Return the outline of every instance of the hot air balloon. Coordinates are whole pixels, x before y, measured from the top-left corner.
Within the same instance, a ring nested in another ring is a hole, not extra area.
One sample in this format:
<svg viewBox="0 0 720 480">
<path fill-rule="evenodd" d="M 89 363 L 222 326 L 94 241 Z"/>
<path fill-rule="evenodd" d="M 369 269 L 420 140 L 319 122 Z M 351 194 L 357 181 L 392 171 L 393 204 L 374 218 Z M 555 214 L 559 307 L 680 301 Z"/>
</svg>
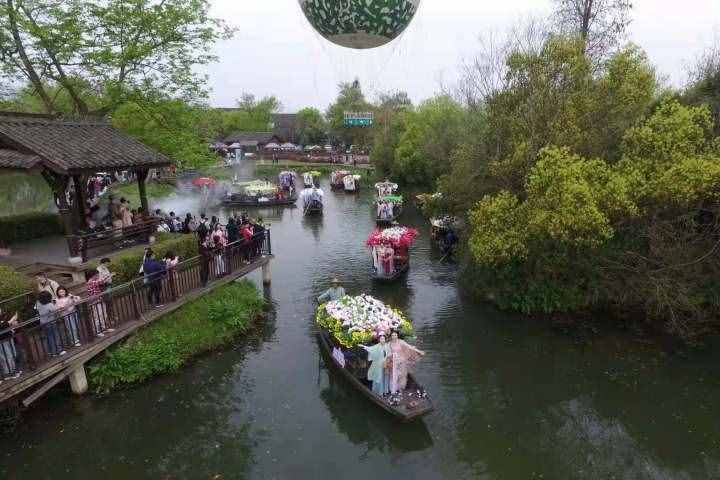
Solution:
<svg viewBox="0 0 720 480">
<path fill-rule="evenodd" d="M 356 49 L 366 49 L 379 47 L 391 41 L 401 34 L 412 20 L 419 6 L 421 0 L 298 0 L 305 15 L 315 30 L 328 40 L 340 46 Z"/>
</svg>

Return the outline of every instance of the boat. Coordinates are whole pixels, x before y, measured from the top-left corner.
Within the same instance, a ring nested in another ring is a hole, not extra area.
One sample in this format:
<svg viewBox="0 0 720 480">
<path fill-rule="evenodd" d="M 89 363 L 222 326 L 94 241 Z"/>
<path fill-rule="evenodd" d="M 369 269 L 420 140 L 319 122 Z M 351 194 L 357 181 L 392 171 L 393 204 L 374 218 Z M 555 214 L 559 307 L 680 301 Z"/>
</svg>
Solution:
<svg viewBox="0 0 720 480">
<path fill-rule="evenodd" d="M 241 194 L 231 194 L 222 199 L 222 206 L 243 207 L 263 207 L 286 206 L 294 206 L 299 198 L 295 195 L 287 197 L 281 198 L 255 197 L 248 196 Z"/>
<path fill-rule="evenodd" d="M 408 422 L 421 417 L 433 411 L 434 407 L 429 397 L 415 399 L 411 397 L 405 396 L 399 405 L 393 405 L 385 398 L 374 394 L 364 381 L 358 378 L 346 368 L 340 365 L 337 359 L 332 356 L 332 339 L 328 331 L 321 328 L 317 336 L 319 341 L 320 346 L 329 366 L 340 375 L 353 387 L 366 398 L 374 404 L 403 422 Z M 423 388 L 412 374 L 408 374 L 408 388 L 405 390 L 410 392 L 419 390 Z M 410 402 L 419 402 L 415 405 L 410 408 Z"/>
<path fill-rule="evenodd" d="M 403 226 L 394 226 L 383 230 L 377 228 L 368 237 L 366 244 L 370 249 L 373 263 L 373 279 L 382 282 L 392 282 L 398 279 L 409 270 L 409 249 L 417 235 L 417 230 Z"/>
<path fill-rule="evenodd" d="M 265 181 L 256 180 L 247 182 L 232 182 L 238 191 L 234 192 L 227 191 L 221 201 L 222 206 L 246 207 L 283 206 L 295 205 L 298 197 L 295 195 L 289 195 L 276 185 Z"/>
<path fill-rule="evenodd" d="M 292 171 L 283 171 L 278 174 L 278 182 L 281 188 L 286 191 L 296 191 L 296 180 L 297 176 L 296 172 Z"/>
<path fill-rule="evenodd" d="M 345 186 L 344 179 L 347 176 L 351 175 L 351 172 L 346 170 L 337 170 L 332 172 L 330 178 L 330 182 L 331 190 L 335 191 L 338 190 L 344 190 Z"/>
<path fill-rule="evenodd" d="M 386 180 L 383 182 L 379 182 L 375 184 L 375 186 L 377 193 L 377 198 L 379 199 L 386 196 L 395 194 L 398 189 L 398 184 Z"/>
<path fill-rule="evenodd" d="M 376 224 L 379 226 L 385 226 L 394 224 L 402 213 L 403 209 L 403 197 L 399 195 L 387 195 L 379 198 L 376 202 Z"/>
<path fill-rule="evenodd" d="M 355 193 L 359 191 L 360 181 L 362 177 L 358 175 L 351 174 L 344 177 L 343 180 L 343 188 L 346 193 Z"/>
<path fill-rule="evenodd" d="M 323 211 L 323 200 L 324 194 L 322 189 L 314 187 L 305 188 L 299 195 L 303 202 L 303 211 L 304 215 L 322 215 Z"/>
<path fill-rule="evenodd" d="M 319 187 L 319 179 L 322 173 L 318 171 L 310 171 L 303 173 L 303 183 L 305 188 L 310 188 L 314 186 Z"/>
<path fill-rule="evenodd" d="M 431 229 L 431 237 L 435 245 L 441 250 L 444 255 L 448 255 L 452 253 L 456 247 L 458 242 L 455 230 L 456 218 L 448 216 L 444 216 L 442 217 L 435 217 L 430 219 Z"/>
<path fill-rule="evenodd" d="M 321 351 L 326 358 L 329 366 L 344 378 L 357 391 L 374 404 L 401 421 L 409 421 L 420 417 L 432 411 L 434 407 L 430 398 L 412 373 L 408 373 L 406 388 L 399 393 L 379 395 L 371 390 L 372 382 L 367 381 L 368 365 L 366 350 L 359 345 L 370 345 L 380 334 L 395 330 L 401 336 L 410 337 L 414 334 L 412 325 L 402 312 L 387 306 L 382 302 L 368 295 L 346 296 L 319 306 L 316 313 L 316 323 L 319 329 L 318 336 Z"/>
</svg>

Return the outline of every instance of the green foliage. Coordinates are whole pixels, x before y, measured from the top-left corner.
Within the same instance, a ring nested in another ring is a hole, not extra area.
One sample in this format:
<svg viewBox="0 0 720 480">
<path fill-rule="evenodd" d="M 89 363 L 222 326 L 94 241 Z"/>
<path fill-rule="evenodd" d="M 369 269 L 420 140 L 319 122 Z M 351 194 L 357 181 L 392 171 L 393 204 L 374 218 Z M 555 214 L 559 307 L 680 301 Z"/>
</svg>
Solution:
<svg viewBox="0 0 720 480">
<path fill-rule="evenodd" d="M 107 393 L 118 388 L 141 382 L 155 376 L 175 371 L 188 362 L 193 356 L 216 349 L 231 342 L 236 336 L 247 331 L 251 327 L 254 320 L 262 314 L 264 301 L 253 284 L 247 281 L 229 284 L 185 305 L 178 310 L 154 321 L 121 345 L 113 347 L 91 365 L 89 377 L 93 390 L 98 393 Z"/>
<path fill-rule="evenodd" d="M 208 143 L 215 135 L 215 131 L 206 125 L 207 108 L 193 106 L 181 100 L 169 100 L 165 99 L 152 102 L 140 101 L 126 102 L 119 106 L 112 115 L 112 125 L 171 158 L 179 168 L 194 168 L 215 163 L 218 158 L 208 150 Z"/>
<path fill-rule="evenodd" d="M 156 242 L 150 247 L 160 259 L 168 252 L 172 252 L 179 256 L 181 261 L 189 259 L 198 255 L 198 244 L 195 235 L 189 234 L 158 233 L 156 236 Z M 113 279 L 114 284 L 117 285 L 131 281 L 139 277 L 139 269 L 142 263 L 145 246 L 140 247 L 134 247 L 112 257 L 110 267 L 110 271 L 116 274 Z M 93 267 L 97 265 L 97 261 L 92 263 Z"/>
<path fill-rule="evenodd" d="M 204 78 L 194 67 L 213 61 L 212 46 L 216 41 L 229 37 L 232 32 L 223 22 L 209 15 L 210 2 L 206 0 L 168 0 L 161 2 L 150 0 L 122 0 L 109 2 L 100 0 L 58 2 L 49 0 L 38 0 L 29 5 L 26 1 L 4 2 L 0 7 L 0 54 L 3 59 L 0 75 L 11 83 L 29 83 L 44 110 L 50 113 L 72 112 L 81 114 L 110 112 L 130 96 L 149 98 L 161 92 L 170 98 L 202 98 Z"/>
<path fill-rule="evenodd" d="M 351 83 L 342 83 L 338 86 L 340 91 L 337 99 L 327 110 L 326 115 L 331 141 L 336 145 L 350 146 L 351 145 L 364 146 L 368 145 L 371 133 L 371 129 L 367 127 L 351 126 L 346 126 L 344 122 L 344 116 L 345 112 L 368 112 L 372 110 L 372 106 L 367 102 L 361 88 L 359 81 L 356 80 Z"/>
<path fill-rule="evenodd" d="M 309 108 L 300 109 L 297 113 L 296 122 L 296 126 L 298 134 L 299 143 L 302 145 L 324 145 L 327 139 L 326 126 L 322 115 L 320 111 L 314 108 Z"/>
<path fill-rule="evenodd" d="M 0 176 L 0 216 L 8 216 L 29 213 L 45 213 L 55 210 L 54 196 L 47 182 L 38 173 L 2 172 Z"/>
<path fill-rule="evenodd" d="M 10 244 L 55 235 L 59 235 L 63 234 L 63 230 L 59 215 L 56 213 L 30 213 L 4 217 L 0 217 L 0 244 Z"/>
<path fill-rule="evenodd" d="M 219 136 L 226 136 L 235 132 L 267 132 L 272 131 L 272 114 L 278 111 L 281 106 L 280 102 L 274 97 L 265 97 L 257 101 L 254 96 L 250 94 L 243 94 L 241 100 L 237 101 L 237 108 L 227 111 L 215 110 L 213 113 L 213 119 L 219 127 Z"/>
<path fill-rule="evenodd" d="M 4 300 L 32 291 L 33 286 L 29 277 L 16 271 L 9 267 L 0 264 L 0 301 Z"/>
</svg>

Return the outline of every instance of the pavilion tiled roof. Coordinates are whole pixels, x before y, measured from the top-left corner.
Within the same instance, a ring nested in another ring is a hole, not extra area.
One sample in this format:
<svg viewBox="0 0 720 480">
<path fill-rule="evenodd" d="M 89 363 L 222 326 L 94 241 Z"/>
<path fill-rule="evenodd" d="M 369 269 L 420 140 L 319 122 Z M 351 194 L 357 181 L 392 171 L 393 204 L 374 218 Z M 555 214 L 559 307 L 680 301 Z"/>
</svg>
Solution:
<svg viewBox="0 0 720 480">
<path fill-rule="evenodd" d="M 72 121 L 32 116 L 4 115 L 0 111 L 0 168 L 32 168 L 39 164 L 58 173 L 69 173 L 85 171 L 111 170 L 144 167 L 150 168 L 165 166 L 173 163 L 170 159 L 129 136 L 115 129 L 106 122 L 96 120 L 90 121 Z M 15 154 L 6 153 L 13 149 Z"/>
<path fill-rule="evenodd" d="M 23 169 L 32 168 L 41 163 L 42 159 L 36 155 L 24 153 L 12 149 L 0 148 L 0 168 Z"/>
</svg>

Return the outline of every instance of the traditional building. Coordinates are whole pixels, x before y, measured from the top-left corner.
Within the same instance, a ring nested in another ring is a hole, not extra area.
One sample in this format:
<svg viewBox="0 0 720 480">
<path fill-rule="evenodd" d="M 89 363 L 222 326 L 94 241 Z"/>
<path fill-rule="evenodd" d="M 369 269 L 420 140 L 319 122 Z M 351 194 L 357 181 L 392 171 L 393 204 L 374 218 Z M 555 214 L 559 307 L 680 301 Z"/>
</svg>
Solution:
<svg viewBox="0 0 720 480">
<path fill-rule="evenodd" d="M 170 159 L 117 130 L 103 120 L 64 120 L 45 115 L 21 114 L 0 111 L 0 170 L 38 171 L 48 183 L 55 195 L 72 258 L 80 258 L 80 251 L 94 240 L 87 236 L 78 234 L 78 222 L 84 222 L 85 214 L 84 192 L 88 177 L 100 171 L 107 172 L 130 170 L 135 172 L 143 211 L 149 213 L 145 184 L 150 169 L 168 166 L 172 163 Z M 68 203 L 67 191 L 73 183 L 76 196 L 72 205 Z M 116 232 L 121 236 L 131 232 Z"/>
</svg>

